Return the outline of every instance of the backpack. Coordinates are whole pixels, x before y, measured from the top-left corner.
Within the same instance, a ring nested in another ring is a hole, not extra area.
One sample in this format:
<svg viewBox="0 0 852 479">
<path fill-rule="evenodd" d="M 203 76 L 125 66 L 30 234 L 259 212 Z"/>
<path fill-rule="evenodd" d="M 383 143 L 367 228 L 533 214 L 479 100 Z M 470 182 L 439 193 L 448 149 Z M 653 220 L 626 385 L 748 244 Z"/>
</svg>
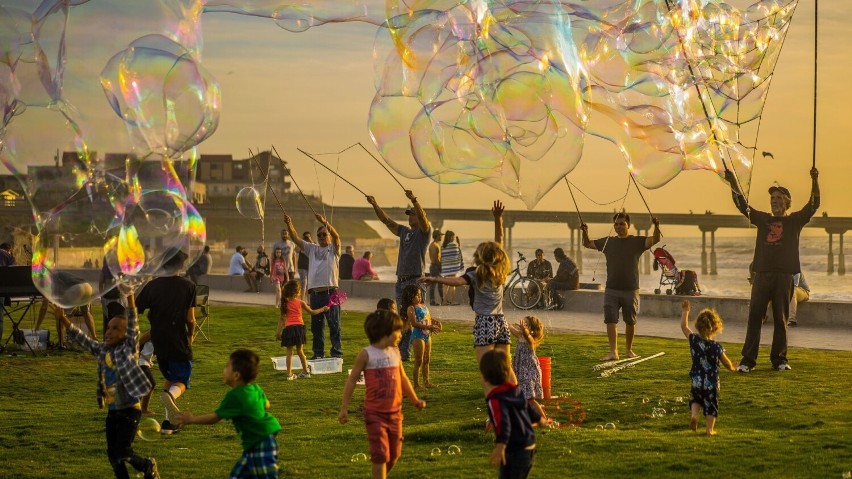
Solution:
<svg viewBox="0 0 852 479">
<path fill-rule="evenodd" d="M 675 287 L 675 294 L 680 295 L 700 296 L 701 292 L 696 272 L 692 270 L 683 270 L 679 272 L 678 281 Z"/>
</svg>

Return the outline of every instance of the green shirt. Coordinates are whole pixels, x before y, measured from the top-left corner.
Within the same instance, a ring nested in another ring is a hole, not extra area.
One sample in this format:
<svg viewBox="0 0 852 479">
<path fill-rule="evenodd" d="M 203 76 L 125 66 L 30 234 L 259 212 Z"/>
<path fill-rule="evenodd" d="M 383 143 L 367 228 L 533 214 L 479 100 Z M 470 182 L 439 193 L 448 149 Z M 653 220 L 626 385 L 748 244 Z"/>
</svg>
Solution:
<svg viewBox="0 0 852 479">
<path fill-rule="evenodd" d="M 277 419 L 266 411 L 267 399 L 262 389 L 258 385 L 253 384 L 243 385 L 232 388 L 225 396 L 215 412 L 219 417 L 231 420 L 235 428 L 240 435 L 243 449 L 247 451 L 259 443 L 267 437 L 280 431 L 281 427 Z"/>
</svg>

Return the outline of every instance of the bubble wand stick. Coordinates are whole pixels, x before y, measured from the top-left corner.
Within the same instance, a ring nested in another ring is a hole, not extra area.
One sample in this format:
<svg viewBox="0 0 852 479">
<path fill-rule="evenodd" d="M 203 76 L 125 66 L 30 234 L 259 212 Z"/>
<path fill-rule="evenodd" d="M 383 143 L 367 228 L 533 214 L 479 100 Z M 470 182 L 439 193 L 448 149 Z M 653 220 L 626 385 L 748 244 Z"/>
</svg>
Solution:
<svg viewBox="0 0 852 479">
<path fill-rule="evenodd" d="M 641 190 L 636 182 L 635 177 L 630 172 L 630 179 L 632 180 L 635 187 L 639 195 L 646 207 L 652 220 L 655 218 L 648 205 L 641 191 Z M 660 233 L 660 237 L 664 237 L 662 233 Z"/>
<path fill-rule="evenodd" d="M 364 196 L 369 196 L 359 188 L 342 176 L 318 160 L 308 153 L 304 151 L 299 148 L 296 150 L 303 154 L 309 158 L 317 164 L 318 164 L 342 180 L 348 184 Z"/>
<path fill-rule="evenodd" d="M 286 212 L 280 200 L 275 191 L 272 187 L 268 180 L 268 171 L 264 174 L 260 164 L 256 157 L 252 152 L 249 147 L 249 153 L 252 157 L 255 164 L 258 169 L 264 176 L 268 191 L 272 193 L 275 200 L 282 212 Z"/>
<path fill-rule="evenodd" d="M 373 158 L 394 180 L 403 190 L 403 191 L 407 192 L 407 190 L 401 183 L 376 156 L 371 153 L 362 143 L 358 142 L 357 145 L 359 146 Z"/>
<path fill-rule="evenodd" d="M 583 222 L 581 214 L 572 189 L 571 184 L 568 179 L 566 175 L 562 178 L 565 180 L 567 187 L 568 185 L 569 192 L 576 209 L 580 223 L 582 224 L 585 222 Z"/>
<path fill-rule="evenodd" d="M 292 170 L 290 173 L 290 177 L 305 202 L 309 207 L 316 216 L 318 214 L 306 197 L 292 174 Z M 282 163 L 282 166 L 284 166 L 284 161 L 280 154 L 278 153 L 276 148 L 272 144 L 272 148 L 276 155 Z"/>
</svg>

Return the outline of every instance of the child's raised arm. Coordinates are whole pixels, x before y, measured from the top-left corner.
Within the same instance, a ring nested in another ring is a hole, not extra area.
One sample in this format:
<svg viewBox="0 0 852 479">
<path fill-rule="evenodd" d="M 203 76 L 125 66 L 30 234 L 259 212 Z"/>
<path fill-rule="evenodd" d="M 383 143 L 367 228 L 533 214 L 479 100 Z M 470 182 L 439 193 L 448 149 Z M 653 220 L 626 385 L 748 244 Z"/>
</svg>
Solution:
<svg viewBox="0 0 852 479">
<path fill-rule="evenodd" d="M 363 350 L 357 355 L 353 364 L 352 369 L 345 385 L 342 399 L 341 408 L 339 412 L 338 419 L 341 424 L 346 424 L 348 421 L 348 409 L 350 400 L 356 385 L 362 373 L 366 367 L 369 356 L 367 351 Z"/>
<path fill-rule="evenodd" d="M 427 277 L 418 278 L 417 283 L 437 283 L 452 286 L 464 286 L 468 284 L 464 278 L 460 276 L 448 277 L 440 277 L 431 276 Z"/>
<path fill-rule="evenodd" d="M 682 301 L 682 309 L 681 328 L 684 335 L 687 339 L 692 332 L 688 325 L 689 316 L 691 309 L 691 303 L 687 300 Z"/>
<path fill-rule="evenodd" d="M 300 300 L 302 308 L 305 311 L 312 315 L 317 315 L 327 311 L 330 309 L 329 306 L 324 306 L 319 308 L 315 310 L 310 308 L 305 302 Z"/>
</svg>

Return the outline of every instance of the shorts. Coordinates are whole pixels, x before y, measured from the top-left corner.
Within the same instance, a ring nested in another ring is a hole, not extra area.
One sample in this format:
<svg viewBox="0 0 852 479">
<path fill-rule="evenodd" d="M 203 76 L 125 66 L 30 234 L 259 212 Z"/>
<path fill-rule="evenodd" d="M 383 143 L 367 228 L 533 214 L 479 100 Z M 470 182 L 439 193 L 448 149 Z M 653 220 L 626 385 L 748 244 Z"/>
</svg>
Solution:
<svg viewBox="0 0 852 479">
<path fill-rule="evenodd" d="M 639 294 L 638 290 L 632 291 L 627 291 L 610 289 L 606 289 L 604 293 L 604 322 L 607 324 L 617 324 L 619 321 L 619 311 L 620 309 L 625 323 L 629 325 L 635 325 L 637 315 L 639 311 Z"/>
<path fill-rule="evenodd" d="M 281 346 L 288 347 L 293 347 L 306 344 L 306 329 L 304 324 L 298 324 L 294 325 L 286 326 L 283 332 L 281 342 Z"/>
<path fill-rule="evenodd" d="M 232 469 L 228 479 L 237 479 L 249 477 L 254 478 L 268 478 L 270 479 L 279 477 L 278 455 L 278 449 L 275 435 L 270 435 L 250 449 L 244 451 L 242 455 Z"/>
<path fill-rule="evenodd" d="M 497 344 L 510 344 L 511 337 L 507 321 L 504 315 L 476 315 L 473 329 L 474 337 L 474 347 L 487 346 Z"/>
<path fill-rule="evenodd" d="M 401 410 L 394 413 L 385 413 L 365 410 L 364 415 L 370 448 L 371 462 L 375 464 L 394 464 L 401 455 L 403 438 L 402 433 L 403 414 Z"/>
<path fill-rule="evenodd" d="M 430 340 L 430 334 L 421 329 L 412 327 L 411 340 L 416 340 L 418 339 L 427 342 Z"/>
<path fill-rule="evenodd" d="M 192 361 L 170 361 L 159 359 L 158 364 L 159 369 L 165 379 L 172 383 L 181 383 L 185 385 L 186 389 L 190 389 L 190 378 L 192 371 Z"/>
</svg>

